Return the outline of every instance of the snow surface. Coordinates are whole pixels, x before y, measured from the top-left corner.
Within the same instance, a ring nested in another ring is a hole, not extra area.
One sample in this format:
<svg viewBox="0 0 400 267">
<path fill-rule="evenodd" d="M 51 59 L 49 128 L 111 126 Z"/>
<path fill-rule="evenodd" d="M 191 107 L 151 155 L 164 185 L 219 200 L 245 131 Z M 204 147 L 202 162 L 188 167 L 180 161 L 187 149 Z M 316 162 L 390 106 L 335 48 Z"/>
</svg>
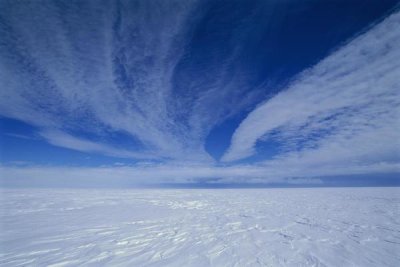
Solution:
<svg viewBox="0 0 400 267">
<path fill-rule="evenodd" d="M 0 217 L 1 221 L 0 242 L 0 266 L 203 266 L 400 266 L 400 188 L 315 188 L 309 189 L 161 190 L 130 190 L 36 189 L 1 190 Z"/>
</svg>

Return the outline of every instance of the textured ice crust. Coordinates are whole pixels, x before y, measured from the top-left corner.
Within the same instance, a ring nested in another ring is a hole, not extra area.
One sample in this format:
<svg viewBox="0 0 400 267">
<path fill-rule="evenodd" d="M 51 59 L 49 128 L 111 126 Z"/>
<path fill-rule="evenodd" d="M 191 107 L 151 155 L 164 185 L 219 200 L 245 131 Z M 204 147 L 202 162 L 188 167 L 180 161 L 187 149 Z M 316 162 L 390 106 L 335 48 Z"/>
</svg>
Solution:
<svg viewBox="0 0 400 267">
<path fill-rule="evenodd" d="M 400 188 L 330 188 L 326 189 L 201 190 L 63 190 L 45 189 L 1 190 L 0 266 L 243 266 L 400 266 Z"/>
</svg>

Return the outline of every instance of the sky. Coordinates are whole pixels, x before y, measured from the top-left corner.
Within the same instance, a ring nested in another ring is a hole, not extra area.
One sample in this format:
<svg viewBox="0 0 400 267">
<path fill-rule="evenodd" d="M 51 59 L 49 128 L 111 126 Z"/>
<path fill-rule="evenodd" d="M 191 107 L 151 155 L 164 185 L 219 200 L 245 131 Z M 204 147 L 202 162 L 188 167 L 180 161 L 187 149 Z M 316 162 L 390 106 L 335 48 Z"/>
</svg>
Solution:
<svg viewBox="0 0 400 267">
<path fill-rule="evenodd" d="M 128 187 L 133 186 L 229 187 L 276 186 L 343 186 L 400 185 L 400 1 L 384 0 L 279 1 L 247 0 L 212 1 L 200 0 L 100 1 L 1 0 L 0 8 L 0 181 L 2 186 Z"/>
</svg>

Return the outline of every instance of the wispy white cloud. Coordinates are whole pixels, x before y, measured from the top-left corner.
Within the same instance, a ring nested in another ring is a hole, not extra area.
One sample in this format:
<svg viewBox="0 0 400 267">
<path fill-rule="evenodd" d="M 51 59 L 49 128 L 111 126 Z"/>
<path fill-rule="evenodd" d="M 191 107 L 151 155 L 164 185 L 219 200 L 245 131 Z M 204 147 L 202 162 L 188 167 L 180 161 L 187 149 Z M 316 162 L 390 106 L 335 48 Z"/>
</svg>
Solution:
<svg viewBox="0 0 400 267">
<path fill-rule="evenodd" d="M 4 135 L 16 138 L 30 140 L 36 140 L 39 139 L 35 136 L 31 136 L 22 134 L 10 133 L 4 133 Z"/>
<path fill-rule="evenodd" d="M 0 29 L 2 36 L 0 43 L 0 85 L 1 89 L 0 115 L 21 120 L 37 126 L 46 131 L 82 130 L 95 133 L 114 131 L 127 133 L 144 144 L 149 153 L 157 153 L 162 157 L 179 158 L 191 153 L 201 159 L 209 158 L 200 145 L 200 141 L 189 133 L 186 137 L 180 124 L 174 121 L 170 113 L 176 110 L 167 110 L 171 88 L 171 78 L 174 66 L 180 58 L 180 52 L 184 43 L 185 23 L 194 5 L 194 1 L 167 3 L 160 1 L 143 2 L 137 6 L 131 1 L 110 2 L 106 1 L 100 5 L 90 1 L 77 3 L 71 2 L 65 5 L 61 2 L 41 1 L 30 2 L 23 5 L 10 1 L 2 1 L 0 14 L 3 20 Z M 95 149 L 99 152 L 108 150 Z M 80 150 L 89 147 L 81 146 Z"/>
<path fill-rule="evenodd" d="M 305 176 L 316 172 L 324 175 L 374 171 L 385 172 L 385 168 L 399 173 L 400 149 L 400 140 L 398 134 L 400 130 L 400 45 L 400 13 L 395 13 L 380 23 L 343 46 L 315 66 L 305 71 L 290 83 L 287 89 L 279 93 L 251 112 L 234 133 L 230 147 L 223 158 L 224 162 L 242 159 L 257 153 L 257 142 L 277 141 L 282 144 L 281 153 L 263 164 L 271 170 L 291 169 L 293 175 Z"/>
<path fill-rule="evenodd" d="M 228 53 L 226 61 L 217 74 L 213 69 L 205 71 L 213 73 L 213 81 L 200 88 L 190 83 L 180 82 L 183 92 L 176 94 L 177 65 L 188 56 L 186 49 L 203 10 L 196 1 L 111 1 L 59 2 L 40 0 L 21 4 L 14 1 L 1 1 L 0 6 L 1 25 L 0 56 L 0 115 L 21 120 L 39 127 L 41 131 L 70 133 L 75 131 L 106 135 L 112 132 L 122 132 L 143 145 L 147 149 L 144 153 L 158 155 L 162 158 L 185 159 L 189 157 L 195 161 L 213 161 L 203 147 L 208 133 L 220 121 L 254 102 L 258 91 L 246 94 L 241 78 L 227 80 L 229 64 L 236 56 Z M 193 79 L 202 84 L 202 78 L 198 79 L 195 74 L 191 74 Z M 182 96 L 189 90 L 196 91 L 187 97 Z M 94 149 L 101 154 L 110 149 Z M 80 151 L 93 146 L 79 146 Z M 67 146 L 74 150 L 78 146 Z"/>
<path fill-rule="evenodd" d="M 50 144 L 57 146 L 71 149 L 84 152 L 93 152 L 115 157 L 127 158 L 150 159 L 157 158 L 157 156 L 144 152 L 134 152 L 122 149 L 118 149 L 108 145 L 79 138 L 70 135 L 63 132 L 51 131 L 44 131 L 39 134 L 46 139 Z"/>
</svg>

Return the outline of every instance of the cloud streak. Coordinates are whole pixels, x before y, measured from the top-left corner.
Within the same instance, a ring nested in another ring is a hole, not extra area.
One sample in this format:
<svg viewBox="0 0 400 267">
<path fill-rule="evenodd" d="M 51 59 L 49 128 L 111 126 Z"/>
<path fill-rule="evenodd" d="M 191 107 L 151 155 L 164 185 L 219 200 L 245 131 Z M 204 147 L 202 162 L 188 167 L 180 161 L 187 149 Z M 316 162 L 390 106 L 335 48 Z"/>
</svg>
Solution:
<svg viewBox="0 0 400 267">
<path fill-rule="evenodd" d="M 127 158 L 153 159 L 158 157 L 155 155 L 147 154 L 143 152 L 134 152 L 126 150 L 113 148 L 114 147 L 84 139 L 75 137 L 62 132 L 52 131 L 48 131 L 40 133 L 40 135 L 47 140 L 50 144 L 61 147 L 72 149 L 78 151 L 87 152 L 98 153 L 114 157 Z"/>
<path fill-rule="evenodd" d="M 338 166 L 344 171 L 362 162 L 370 165 L 391 162 L 399 162 L 400 140 L 398 136 L 400 129 L 400 86 L 399 82 L 400 70 L 400 47 L 396 44 L 400 43 L 400 13 L 395 13 L 380 23 L 338 49 L 315 66 L 305 71 L 292 81 L 286 90 L 279 93 L 252 111 L 234 133 L 230 147 L 222 159 L 226 161 L 233 161 L 245 158 L 257 153 L 257 143 L 276 141 L 282 143 L 281 153 L 264 164 L 271 168 L 299 168 L 311 170 L 316 166 Z"/>
<path fill-rule="evenodd" d="M 98 7 L 93 1 L 64 3 L 48 1 L 30 2 L 25 5 L 4 1 L 2 5 L 1 21 L 2 41 L 0 51 L 2 59 L 1 72 L 2 101 L 0 105 L 1 115 L 22 120 L 40 127 L 45 131 L 61 131 L 65 133 L 83 131 L 99 134 L 111 131 L 128 133 L 144 145 L 149 153 L 157 153 L 162 157 L 180 157 L 188 150 L 196 150 L 189 137 L 182 136 L 180 125 L 172 121 L 166 107 L 170 88 L 171 72 L 180 56 L 171 55 L 183 45 L 179 35 L 185 30 L 181 28 L 193 5 L 189 1 L 167 5 L 160 2 L 139 2 L 125 1 L 115 2 L 105 1 Z M 203 151 L 196 151 L 200 158 L 208 158 Z M 152 15 L 147 15 L 151 9 Z"/>
<path fill-rule="evenodd" d="M 191 55 L 191 39 L 196 32 L 199 22 L 207 11 L 209 3 L 200 3 L 193 1 L 54 1 L 41 0 L 22 4 L 12 1 L 2 1 L 0 15 L 0 32 L 2 36 L 0 43 L 0 84 L 1 90 L 0 114 L 6 117 L 18 119 L 37 126 L 44 132 L 60 132 L 78 139 L 81 132 L 97 135 L 106 136 L 113 132 L 127 134 L 141 146 L 133 154 L 140 159 L 142 155 L 153 154 L 165 159 L 185 159 L 189 157 L 196 161 L 213 161 L 204 148 L 205 139 L 211 129 L 225 118 L 255 102 L 258 91 L 246 92 L 247 88 L 237 79 L 232 79 L 226 84 L 229 62 L 235 61 L 235 44 L 221 59 L 227 62 L 220 66 L 221 73 L 216 73 L 205 65 L 198 65 L 194 58 L 188 66 L 186 59 Z M 198 81 L 203 81 L 190 71 L 205 67 L 199 73 L 216 76 L 199 87 Z M 83 145 L 80 150 L 91 147 Z M 95 149 L 99 152 L 110 149 Z M 211 59 L 210 65 L 217 63 Z M 224 99 L 229 101 L 221 105 Z"/>
</svg>

